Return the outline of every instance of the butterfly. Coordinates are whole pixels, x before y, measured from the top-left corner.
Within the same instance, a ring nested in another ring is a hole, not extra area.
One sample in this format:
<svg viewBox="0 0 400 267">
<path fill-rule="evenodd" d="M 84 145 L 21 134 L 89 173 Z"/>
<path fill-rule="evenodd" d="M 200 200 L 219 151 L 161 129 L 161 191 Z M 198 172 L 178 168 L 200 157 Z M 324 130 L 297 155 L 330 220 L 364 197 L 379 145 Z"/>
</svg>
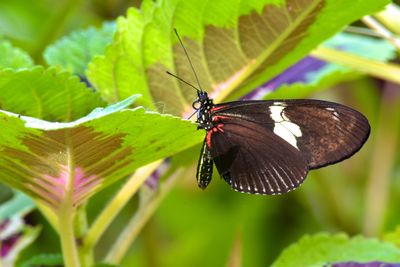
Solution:
<svg viewBox="0 0 400 267">
<path fill-rule="evenodd" d="M 199 81 L 188 54 L 179 36 L 175 30 L 177 36 L 191 66 L 199 86 L 197 88 L 175 75 L 168 73 L 197 90 L 197 98 L 192 105 L 197 116 L 198 129 L 204 129 L 206 133 L 198 163 L 196 178 L 200 188 L 205 189 L 211 181 L 214 163 L 220 175 L 234 190 L 245 193 L 270 195 L 286 193 L 298 187 L 302 184 L 310 170 L 319 168 L 339 162 L 350 157 L 360 149 L 369 137 L 370 126 L 366 117 L 359 112 L 349 107 L 336 103 L 318 100 L 307 99 L 287 100 L 266 100 L 238 101 L 216 104 L 201 87 Z"/>
<path fill-rule="evenodd" d="M 222 178 L 236 191 L 254 194 L 280 194 L 288 192 L 298 187 L 305 179 L 309 170 L 320 168 L 347 159 L 359 150 L 367 140 L 370 132 L 370 126 L 365 116 L 355 110 L 343 105 L 326 101 L 306 99 L 290 100 L 273 100 L 237 101 L 219 104 L 214 104 L 205 91 L 198 91 L 198 99 L 193 103 L 197 110 L 197 117 L 198 129 L 206 130 L 206 136 L 202 147 L 196 175 L 199 187 L 204 189 L 210 183 L 214 164 Z"/>
</svg>

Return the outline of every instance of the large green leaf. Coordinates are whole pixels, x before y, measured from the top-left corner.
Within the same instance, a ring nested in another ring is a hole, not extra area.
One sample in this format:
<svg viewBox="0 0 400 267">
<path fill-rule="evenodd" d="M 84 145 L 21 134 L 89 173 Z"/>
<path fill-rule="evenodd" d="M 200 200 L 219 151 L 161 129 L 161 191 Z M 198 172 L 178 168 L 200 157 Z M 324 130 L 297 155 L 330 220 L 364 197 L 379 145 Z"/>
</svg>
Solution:
<svg viewBox="0 0 400 267">
<path fill-rule="evenodd" d="M 365 262 L 375 261 L 398 262 L 400 261 L 400 250 L 391 244 L 380 241 L 376 239 L 360 237 L 349 238 L 346 234 L 338 234 L 334 235 L 326 234 L 319 234 L 312 236 L 305 236 L 296 243 L 285 249 L 272 266 L 274 267 L 307 266 L 324 266 L 325 264 L 344 261 Z"/>
<path fill-rule="evenodd" d="M 145 22 L 144 14 L 135 9 L 130 9 L 127 14 L 127 18 L 120 18 L 117 22 L 117 32 L 114 36 L 114 43 L 106 49 L 105 56 L 100 57 L 95 57 L 93 61 L 89 66 L 87 73 L 90 79 L 105 100 L 111 103 L 116 102 L 134 93 L 139 93 L 143 97 L 136 103 L 152 108 L 154 108 L 152 99 L 149 92 L 147 83 L 148 83 L 142 60 L 142 39 L 143 29 Z"/>
<path fill-rule="evenodd" d="M 96 55 L 102 54 L 107 44 L 111 43 L 114 32 L 116 27 L 115 23 L 104 23 L 102 27 L 98 29 L 91 27 L 87 29 L 74 32 L 46 48 L 44 55 L 45 60 L 49 65 L 56 66 L 61 66 L 75 74 L 79 75 L 83 75 L 90 60 Z"/>
<path fill-rule="evenodd" d="M 0 111 L 0 126 L 2 130 L 0 134 L 0 181 L 18 189 L 45 203 L 56 211 L 67 198 L 75 208 L 93 194 L 113 182 L 130 174 L 137 168 L 143 165 L 178 152 L 198 143 L 203 134 L 196 131 L 195 125 L 188 121 L 176 117 L 145 111 L 145 108 L 127 109 L 137 97 L 131 97 L 123 101 L 103 109 L 96 109 L 87 116 L 73 122 L 65 123 L 49 122 L 4 111 Z"/>
<path fill-rule="evenodd" d="M 154 109 L 149 104 L 153 98 L 159 110 L 180 115 L 196 95 L 194 90 L 165 75 L 166 69 L 175 72 L 181 77 L 193 83 L 194 78 L 181 47 L 171 28 L 176 27 L 182 37 L 200 78 L 202 87 L 208 91 L 218 95 L 218 101 L 236 89 L 241 89 L 241 94 L 247 92 L 271 78 L 287 67 L 303 57 L 320 43 L 340 30 L 347 24 L 367 14 L 384 7 L 390 1 L 298 0 L 279 1 L 263 0 L 243 1 L 235 0 L 197 1 L 161 0 L 156 3 L 144 1 L 141 10 L 131 9 L 125 19 L 120 17 L 114 42 L 107 50 L 104 56 L 96 58 L 90 65 L 87 73 L 90 80 L 108 101 L 116 101 L 134 92 L 144 94 L 143 103 Z"/>
<path fill-rule="evenodd" d="M 14 69 L 31 67 L 33 66 L 33 62 L 30 56 L 24 51 L 18 48 L 12 46 L 12 45 L 9 41 L 0 39 L 0 68 L 10 68 Z"/>
<path fill-rule="evenodd" d="M 35 68 L 16 71 L 10 70 L 6 70 L 0 71 L 0 108 L 6 110 L 24 115 L 40 118 L 51 121 L 63 121 L 65 122 L 74 120 L 84 116 L 96 107 L 105 105 L 98 94 L 85 86 L 85 84 L 80 82 L 78 78 L 65 71 L 61 72 L 54 68 L 46 69 L 42 67 L 35 67 Z"/>
</svg>

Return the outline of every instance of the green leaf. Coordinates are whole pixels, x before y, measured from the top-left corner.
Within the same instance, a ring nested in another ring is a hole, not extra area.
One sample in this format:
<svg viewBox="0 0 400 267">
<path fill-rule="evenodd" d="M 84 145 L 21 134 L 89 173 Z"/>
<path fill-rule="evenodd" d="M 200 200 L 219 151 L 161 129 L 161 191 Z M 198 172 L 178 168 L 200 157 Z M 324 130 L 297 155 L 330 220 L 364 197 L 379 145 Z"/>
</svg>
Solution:
<svg viewBox="0 0 400 267">
<path fill-rule="evenodd" d="M 103 54 L 105 48 L 111 41 L 116 27 L 115 23 L 103 23 L 103 26 L 99 29 L 92 27 L 85 30 L 76 31 L 58 41 L 45 49 L 44 57 L 48 65 L 58 66 L 68 70 L 77 75 L 84 75 L 87 65 L 95 55 Z"/>
<path fill-rule="evenodd" d="M 186 80 L 194 84 L 194 78 L 184 53 L 172 31 L 173 26 L 177 28 L 191 57 L 204 89 L 217 95 L 217 100 L 224 98 L 235 90 L 239 89 L 240 94 L 234 94 L 233 98 L 240 96 L 268 80 L 301 58 L 323 41 L 342 29 L 347 24 L 365 15 L 384 7 L 389 1 L 366 1 L 302 0 L 276 1 L 260 0 L 247 1 L 244 5 L 240 0 L 193 1 L 161 0 L 156 3 L 144 0 L 141 12 L 136 9 L 129 10 L 127 17 L 118 19 L 116 36 L 113 43 L 107 50 L 104 56 L 96 58 L 90 65 L 87 73 L 90 80 L 107 101 L 114 102 L 129 94 L 138 93 L 144 95 L 143 104 L 151 108 L 148 104 L 152 99 L 157 103 L 163 103 L 159 110 L 181 115 L 195 97 L 195 91 L 191 88 L 166 75 L 164 71 L 169 70 Z"/>
<path fill-rule="evenodd" d="M 31 69 L 18 71 L 8 70 L 0 71 L 0 107 L 5 110 L 29 116 L 36 117 L 52 121 L 72 121 L 85 115 L 94 108 L 105 104 L 100 98 L 98 94 L 89 89 L 74 76 L 67 72 L 60 72 L 54 68 L 46 69 L 42 67 L 36 67 Z"/>
<path fill-rule="evenodd" d="M 3 68 L 10 68 L 15 69 L 24 68 L 28 68 L 33 66 L 33 61 L 29 55 L 24 51 L 18 48 L 12 46 L 12 45 L 9 41 L 0 39 L 0 69 Z"/>
<path fill-rule="evenodd" d="M 45 267 L 56 266 L 62 266 L 63 264 L 63 258 L 61 254 L 42 254 L 35 256 L 28 260 L 20 264 L 21 267 L 34 267 L 41 266 Z"/>
<path fill-rule="evenodd" d="M 0 220 L 5 220 L 3 219 L 9 218 L 15 215 L 19 215 L 22 216 L 33 209 L 35 205 L 31 199 L 27 196 L 24 194 L 20 192 L 15 192 L 14 196 L 9 200 L 6 202 L 1 204 L 0 209 Z"/>
<path fill-rule="evenodd" d="M 141 47 L 143 29 L 144 25 L 144 14 L 136 9 L 129 9 L 127 18 L 119 18 L 117 22 L 117 30 L 112 45 L 107 48 L 104 56 L 95 57 L 88 67 L 87 74 L 91 83 L 94 84 L 96 88 L 107 102 L 114 103 L 131 95 L 134 93 L 141 94 L 142 98 L 136 103 L 145 106 L 154 109 L 153 101 L 148 88 L 146 75 L 142 60 Z"/>
<path fill-rule="evenodd" d="M 133 96 L 121 102 L 103 109 L 97 109 L 85 117 L 75 121 L 67 123 L 50 122 L 23 116 L 4 111 L 0 111 L 0 126 L 3 130 L 0 133 L 0 181 L 8 185 L 18 189 L 45 203 L 55 211 L 66 201 L 70 201 L 72 206 L 76 207 L 87 200 L 90 196 L 112 183 L 132 173 L 136 168 L 151 162 L 174 154 L 198 143 L 204 134 L 196 130 L 196 126 L 191 122 L 172 116 L 147 111 L 143 108 L 125 109 L 133 103 L 137 96 Z"/>
<path fill-rule="evenodd" d="M 363 262 L 374 261 L 380 261 L 395 262 L 400 260 L 400 250 L 391 244 L 380 241 L 376 239 L 366 238 L 360 236 L 351 238 L 344 234 L 337 234 L 333 235 L 324 233 L 320 233 L 313 236 L 304 236 L 296 243 L 286 248 L 272 265 L 273 267 L 308 266 L 323 266 L 328 263 L 347 261 Z"/>
</svg>

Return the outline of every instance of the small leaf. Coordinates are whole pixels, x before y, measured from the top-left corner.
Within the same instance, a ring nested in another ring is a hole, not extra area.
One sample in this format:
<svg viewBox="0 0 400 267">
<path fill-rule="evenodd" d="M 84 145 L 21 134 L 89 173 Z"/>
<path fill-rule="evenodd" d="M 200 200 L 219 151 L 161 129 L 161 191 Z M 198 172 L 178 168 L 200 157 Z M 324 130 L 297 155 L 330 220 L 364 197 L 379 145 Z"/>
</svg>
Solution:
<svg viewBox="0 0 400 267">
<path fill-rule="evenodd" d="M 9 41 L 0 39 L 0 69 L 3 68 L 11 68 L 13 69 L 28 68 L 33 66 L 33 61 L 29 55 L 29 54 L 22 50 L 18 48 L 12 46 L 12 45 Z"/>
<path fill-rule="evenodd" d="M 41 254 L 35 256 L 28 260 L 24 262 L 19 266 L 24 267 L 35 267 L 39 266 L 46 267 L 56 267 L 63 266 L 63 258 L 61 254 Z"/>
<path fill-rule="evenodd" d="M 18 71 L 6 70 L 0 71 L 0 107 L 5 110 L 20 114 L 44 119 L 52 121 L 72 121 L 85 115 L 94 108 L 105 104 L 100 98 L 98 94 L 87 88 L 81 83 L 77 77 L 73 76 L 67 72 L 60 72 L 54 68 L 46 69 L 42 67 L 36 67 L 31 69 Z"/>
<path fill-rule="evenodd" d="M 365 238 L 360 236 L 351 238 L 344 234 L 337 234 L 333 235 L 321 233 L 313 236 L 304 236 L 296 243 L 290 246 L 284 250 L 272 266 L 275 267 L 285 266 L 283 267 L 298 266 L 322 266 L 329 263 L 349 261 L 362 262 L 377 261 L 392 262 L 396 262 L 400 261 L 400 250 L 392 245 L 372 238 Z"/>
<path fill-rule="evenodd" d="M 87 66 L 87 65 L 95 55 L 103 54 L 105 48 L 111 41 L 116 27 L 115 23 L 108 22 L 103 24 L 103 26 L 99 29 L 92 27 L 85 30 L 76 31 L 47 47 L 44 53 L 44 58 L 49 65 L 56 66 L 60 66 L 68 70 L 77 75 L 83 76 Z"/>
<path fill-rule="evenodd" d="M 13 197 L 9 200 L 6 202 L 1 204 L 0 209 L 0 221 L 13 216 L 18 215 L 22 216 L 31 211 L 35 206 L 33 202 L 29 197 L 24 194 L 20 192 L 15 192 Z"/>
<path fill-rule="evenodd" d="M 0 180 L 5 183 L 20 190 L 45 203 L 56 211 L 66 199 L 71 200 L 71 205 L 75 207 L 84 202 L 92 195 L 111 183 L 132 173 L 136 168 L 161 158 L 170 156 L 199 142 L 204 135 L 198 131 L 193 123 L 176 117 L 146 111 L 142 108 L 124 109 L 132 104 L 136 97 L 134 96 L 121 102 L 103 109 L 97 109 L 85 117 L 73 122 L 65 123 L 50 122 L 23 116 L 19 118 L 16 114 L 4 111 L 0 112 L 0 126 L 3 130 L 0 134 Z"/>
</svg>

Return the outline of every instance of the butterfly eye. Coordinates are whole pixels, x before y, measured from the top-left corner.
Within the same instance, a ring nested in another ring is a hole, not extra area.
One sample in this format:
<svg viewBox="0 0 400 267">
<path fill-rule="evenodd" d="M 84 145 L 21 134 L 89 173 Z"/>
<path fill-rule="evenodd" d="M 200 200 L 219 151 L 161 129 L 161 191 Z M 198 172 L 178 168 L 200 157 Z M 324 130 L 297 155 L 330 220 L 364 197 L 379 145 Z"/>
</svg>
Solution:
<svg viewBox="0 0 400 267">
<path fill-rule="evenodd" d="M 199 99 L 198 99 L 196 100 L 192 103 L 192 105 L 193 109 L 198 110 L 200 109 L 201 105 L 201 103 Z"/>
</svg>

